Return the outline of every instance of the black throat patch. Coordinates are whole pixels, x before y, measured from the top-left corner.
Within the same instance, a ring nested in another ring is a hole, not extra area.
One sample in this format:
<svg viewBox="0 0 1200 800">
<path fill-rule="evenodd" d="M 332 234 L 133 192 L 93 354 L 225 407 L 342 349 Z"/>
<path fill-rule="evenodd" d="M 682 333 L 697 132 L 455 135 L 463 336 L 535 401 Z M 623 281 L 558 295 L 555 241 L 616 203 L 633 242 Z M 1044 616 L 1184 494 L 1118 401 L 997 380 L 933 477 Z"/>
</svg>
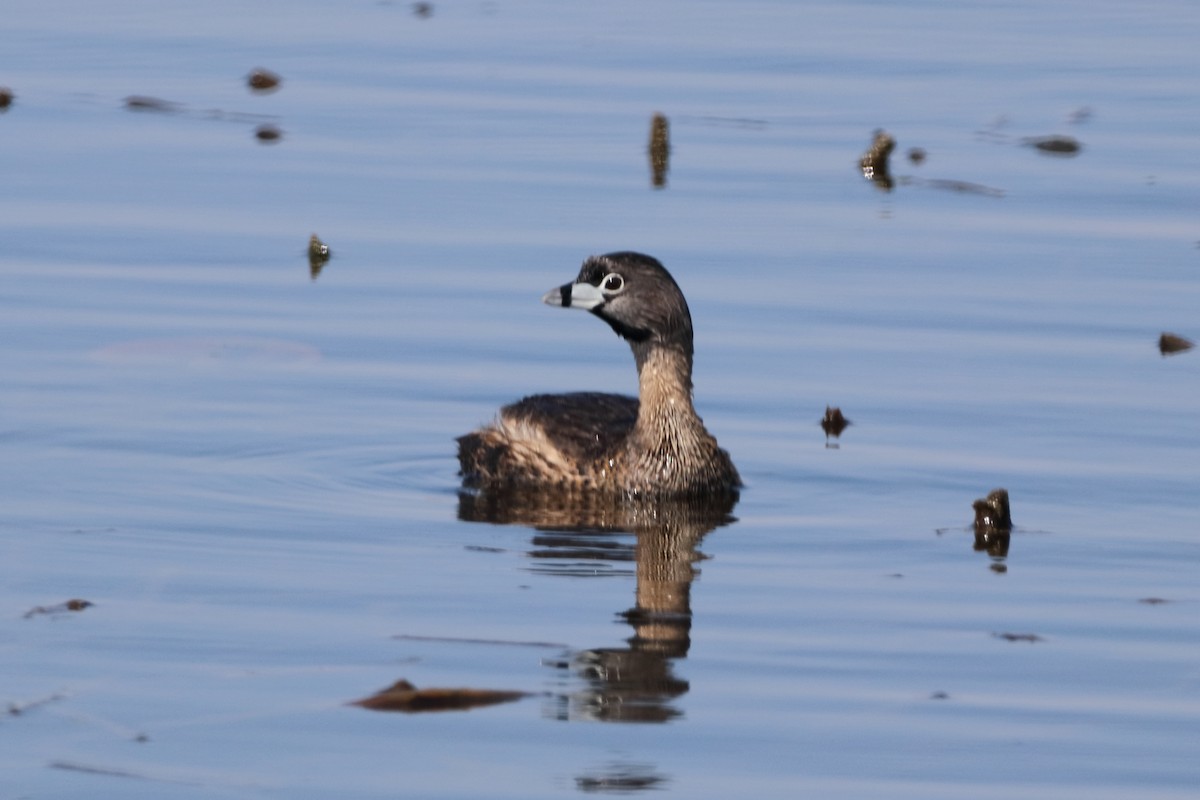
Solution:
<svg viewBox="0 0 1200 800">
<path fill-rule="evenodd" d="M 603 305 L 590 310 L 593 314 L 607 322 L 618 335 L 624 339 L 633 342 L 645 342 L 651 337 L 652 333 L 648 329 L 635 327 L 628 325 L 605 314 Z"/>
</svg>

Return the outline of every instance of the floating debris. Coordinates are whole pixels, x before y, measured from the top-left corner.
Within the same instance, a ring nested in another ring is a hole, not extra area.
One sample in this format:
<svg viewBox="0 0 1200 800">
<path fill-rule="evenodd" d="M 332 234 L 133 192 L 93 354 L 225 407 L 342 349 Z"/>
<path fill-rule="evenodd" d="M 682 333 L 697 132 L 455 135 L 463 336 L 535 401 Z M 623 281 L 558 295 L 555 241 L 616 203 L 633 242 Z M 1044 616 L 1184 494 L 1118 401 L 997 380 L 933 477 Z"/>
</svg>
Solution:
<svg viewBox="0 0 1200 800">
<path fill-rule="evenodd" d="M 1173 333 L 1165 332 L 1159 338 L 1158 345 L 1161 355 L 1165 356 L 1174 355 L 1191 349 L 1195 346 L 1192 341 Z"/>
<path fill-rule="evenodd" d="M 1150 605 L 1159 605 L 1168 603 L 1170 601 L 1166 599 L 1158 597 L 1146 597 L 1138 600 L 1138 603 Z"/>
<path fill-rule="evenodd" d="M 820 425 L 824 431 L 827 437 L 832 437 L 837 438 L 852 422 L 844 416 L 840 408 L 827 406 L 823 417 L 820 421 Z"/>
<path fill-rule="evenodd" d="M 439 688 L 419 690 L 406 680 L 401 679 L 389 687 L 369 697 L 355 701 L 349 704 L 379 711 L 423 712 L 430 711 L 467 710 L 471 708 L 509 702 L 528 696 L 528 692 L 495 690 L 484 690 L 461 688 Z"/>
<path fill-rule="evenodd" d="M 950 695 L 944 691 L 935 691 L 930 695 L 930 699 L 937 700 L 944 700 L 949 699 Z"/>
<path fill-rule="evenodd" d="M 167 113 L 175 113 L 182 109 L 181 104 L 149 96 L 132 95 L 124 98 L 123 104 L 128 110 L 137 111 Z"/>
<path fill-rule="evenodd" d="M 882 129 L 877 129 L 870 147 L 860 159 L 859 165 L 865 178 L 875 183 L 877 187 L 884 191 L 890 191 L 894 184 L 889 169 L 889 157 L 895 146 L 895 139 Z"/>
<path fill-rule="evenodd" d="M 78 599 L 71 599 L 62 603 L 52 606 L 36 606 L 25 613 L 24 617 L 28 619 L 38 615 L 55 615 L 70 612 L 78 612 L 95 605 L 89 601 Z"/>
<path fill-rule="evenodd" d="M 267 143 L 274 143 L 280 141 L 283 136 L 283 131 L 274 125 L 266 124 L 258 126 L 255 130 L 255 136 L 260 142 Z"/>
<path fill-rule="evenodd" d="M 329 246 L 320 240 L 316 233 L 312 233 L 307 250 L 310 269 L 310 275 L 313 280 L 316 279 L 325 265 L 330 259 L 332 255 Z"/>
<path fill-rule="evenodd" d="M 915 165 L 920 165 L 924 163 L 927 158 L 927 153 L 923 148 L 917 147 L 913 147 L 908 150 L 907 155 L 910 162 Z"/>
<path fill-rule="evenodd" d="M 424 19 L 430 18 L 433 13 L 433 4 L 429 2 L 417 2 L 412 4 L 412 9 L 415 16 Z"/>
<path fill-rule="evenodd" d="M 655 113 L 652 118 L 651 130 L 648 150 L 650 158 L 652 177 L 652 185 L 656 188 L 664 188 L 669 167 L 669 155 L 670 151 L 669 134 L 669 123 L 667 117 L 660 113 Z"/>
<path fill-rule="evenodd" d="M 247 83 L 250 89 L 258 93 L 270 93 L 278 89 L 282 80 L 281 76 L 269 70 L 262 68 L 256 68 L 249 73 L 247 79 Z"/>
<path fill-rule="evenodd" d="M 1011 519 L 1008 493 L 1003 487 L 992 491 L 985 498 L 974 500 L 973 507 L 975 513 L 974 526 L 975 542 L 974 551 L 982 551 L 996 558 L 1005 558 L 1009 550 L 1013 525 Z"/>
<path fill-rule="evenodd" d="M 1004 632 L 1002 633 L 993 633 L 992 637 L 1003 639 L 1012 642 L 1027 642 L 1032 643 L 1045 641 L 1044 637 L 1031 633 L 1014 633 Z"/>
<path fill-rule="evenodd" d="M 1082 144 L 1072 137 L 1061 135 L 1051 135 L 1038 137 L 1028 137 L 1022 140 L 1023 144 L 1033 147 L 1039 151 L 1048 154 L 1057 156 L 1072 157 L 1082 151 Z"/>
<path fill-rule="evenodd" d="M 1011 532 L 1013 525 L 1011 518 L 1008 492 L 1001 487 L 992 491 L 984 498 L 974 501 L 973 506 L 975 513 L 975 531 Z"/>
<path fill-rule="evenodd" d="M 7 87 L 0 87 L 0 111 L 7 110 L 12 104 L 14 99 L 14 95 L 11 89 Z"/>
</svg>

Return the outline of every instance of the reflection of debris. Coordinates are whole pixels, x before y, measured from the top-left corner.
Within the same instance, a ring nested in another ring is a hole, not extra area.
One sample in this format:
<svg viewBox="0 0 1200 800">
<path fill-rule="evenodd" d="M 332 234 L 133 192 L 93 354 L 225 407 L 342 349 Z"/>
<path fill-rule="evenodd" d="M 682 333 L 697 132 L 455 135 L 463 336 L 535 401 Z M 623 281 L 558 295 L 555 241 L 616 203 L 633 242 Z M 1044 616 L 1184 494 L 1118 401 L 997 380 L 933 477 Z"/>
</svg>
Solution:
<svg viewBox="0 0 1200 800">
<path fill-rule="evenodd" d="M 909 148 L 907 155 L 910 162 L 915 165 L 919 165 L 923 164 L 927 157 L 927 153 L 923 148 L 917 147 Z"/>
<path fill-rule="evenodd" d="M 38 615 L 45 614 L 50 615 L 81 611 L 93 605 L 90 601 L 79 599 L 72 599 L 53 606 L 37 606 L 27 612 L 23 617 L 30 618 Z"/>
<path fill-rule="evenodd" d="M 1070 157 L 1077 155 L 1082 149 L 1082 144 L 1072 137 L 1059 135 L 1028 137 L 1022 140 L 1023 144 L 1033 147 L 1041 152 L 1052 155 Z"/>
<path fill-rule="evenodd" d="M 528 696 L 529 693 L 518 691 L 484 690 L 461 688 L 439 688 L 419 690 L 406 680 L 401 679 L 389 687 L 369 697 L 350 703 L 370 710 L 412 712 L 461 710 L 513 701 Z"/>
<path fill-rule="evenodd" d="M 1004 190 L 964 181 L 941 179 L 930 179 L 923 182 L 928 187 L 967 194 L 976 194 L 993 197 L 1005 197 Z"/>
<path fill-rule="evenodd" d="M 685 116 L 676 116 L 676 120 L 689 124 L 695 124 L 713 127 L 720 127 L 737 128 L 751 130 L 761 130 L 768 128 L 768 120 L 740 117 L 725 117 L 709 115 L 699 116 Z"/>
<path fill-rule="evenodd" d="M 576 777 L 576 788 L 585 793 L 628 794 L 648 789 L 665 788 L 666 778 L 660 775 L 656 775 L 652 766 L 635 764 L 614 764 L 593 774 Z"/>
<path fill-rule="evenodd" d="M 0 110 L 5 110 L 9 108 L 13 102 L 14 96 L 12 90 L 7 87 L 0 87 Z"/>
<path fill-rule="evenodd" d="M 669 134 L 669 123 L 667 117 L 660 113 L 655 113 L 652 118 L 651 131 L 648 150 L 650 157 L 652 176 L 652 185 L 656 188 L 662 188 L 666 186 L 666 178 L 669 168 L 669 155 L 670 151 Z"/>
<path fill-rule="evenodd" d="M 1083 106 L 1071 111 L 1068 115 L 1067 120 L 1068 124 L 1082 124 L 1089 121 L 1093 115 L 1093 109 L 1087 106 Z"/>
<path fill-rule="evenodd" d="M 332 255 L 329 246 L 322 242 L 314 232 L 311 236 L 307 251 L 310 268 L 310 275 L 313 280 L 317 278 L 321 271 Z"/>
<path fill-rule="evenodd" d="M 984 128 L 975 132 L 976 137 L 982 140 L 995 142 L 997 143 L 1010 141 L 1010 136 L 1002 130 L 1009 125 L 1010 119 L 1005 115 L 999 115 L 984 126 Z"/>
<path fill-rule="evenodd" d="M 895 146 L 895 139 L 882 129 L 877 129 L 871 145 L 860 159 L 859 165 L 865 178 L 874 182 L 877 187 L 885 191 L 890 191 L 893 185 L 893 181 L 890 174 L 888 161 L 891 153 Z"/>
<path fill-rule="evenodd" d="M 406 634 L 398 634 L 391 638 L 398 640 L 411 641 L 490 645 L 542 648 L 566 649 L 567 645 L 562 643 L 534 641 L 492 639 Z"/>
<path fill-rule="evenodd" d="M 186 115 L 192 118 L 202 118 L 248 124 L 275 118 L 269 115 L 225 111 L 220 109 L 190 109 L 184 104 L 150 96 L 132 95 L 123 99 L 124 106 L 128 111 Z"/>
<path fill-rule="evenodd" d="M 1181 336 L 1168 332 L 1164 332 L 1160 337 L 1158 345 L 1162 355 L 1165 356 L 1177 354 L 1189 350 L 1194 346 L 1193 342 Z"/>
<path fill-rule="evenodd" d="M 131 95 L 124 99 L 124 104 L 127 109 L 135 111 L 145 111 L 165 113 L 172 113 L 180 111 L 183 106 L 174 102 L 148 96 Z"/>
<path fill-rule="evenodd" d="M 1032 643 L 1044 641 L 1044 638 L 1036 634 L 1028 633 L 1013 633 L 1006 632 L 1002 633 L 992 633 L 993 637 L 1003 639 L 1012 642 L 1027 642 Z"/>
<path fill-rule="evenodd" d="M 823 418 L 819 422 L 827 437 L 832 437 L 837 438 L 848 426 L 852 424 L 850 420 L 845 417 L 839 407 L 833 407 L 827 406 Z"/>
<path fill-rule="evenodd" d="M 163 783 L 190 786 L 199 786 L 200 784 L 188 781 L 156 776 L 143 773 L 114 768 L 89 765 L 73 762 L 59 760 L 50 762 L 47 766 L 51 768 L 88 774 L 152 781 Z"/>
<path fill-rule="evenodd" d="M 47 704 L 64 699 L 64 695 L 55 693 L 46 697 L 21 703 L 10 702 L 7 708 L 7 713 L 12 716 L 20 716 L 32 710 Z"/>
<path fill-rule="evenodd" d="M 248 86 L 252 90 L 259 93 L 269 93 L 279 88 L 282 79 L 279 75 L 263 68 L 257 68 L 252 70 L 247 79 Z"/>
<path fill-rule="evenodd" d="M 256 128 L 255 133 L 255 137 L 260 141 L 266 143 L 272 143 L 277 142 L 282 139 L 283 131 L 274 125 L 264 124 Z"/>
</svg>

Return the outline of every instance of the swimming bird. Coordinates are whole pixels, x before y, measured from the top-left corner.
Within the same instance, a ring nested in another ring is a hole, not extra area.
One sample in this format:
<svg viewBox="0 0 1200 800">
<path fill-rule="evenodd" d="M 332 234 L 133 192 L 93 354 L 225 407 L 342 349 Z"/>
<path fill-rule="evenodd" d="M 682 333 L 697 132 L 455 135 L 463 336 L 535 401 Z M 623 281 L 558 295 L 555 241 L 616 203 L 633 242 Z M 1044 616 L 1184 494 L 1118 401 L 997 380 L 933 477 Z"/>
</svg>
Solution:
<svg viewBox="0 0 1200 800">
<path fill-rule="evenodd" d="M 640 495 L 681 495 L 736 491 L 742 482 L 729 456 L 706 429 L 693 404 L 693 325 L 687 303 L 675 280 L 656 258 L 633 252 L 617 252 L 586 258 L 576 279 L 548 292 L 542 300 L 549 305 L 586 310 L 603 320 L 631 346 L 639 378 L 639 397 L 597 392 L 532 395 L 501 409 L 495 422 L 458 439 L 461 475 L 470 486 L 554 486 L 572 490 L 609 491 Z"/>
</svg>

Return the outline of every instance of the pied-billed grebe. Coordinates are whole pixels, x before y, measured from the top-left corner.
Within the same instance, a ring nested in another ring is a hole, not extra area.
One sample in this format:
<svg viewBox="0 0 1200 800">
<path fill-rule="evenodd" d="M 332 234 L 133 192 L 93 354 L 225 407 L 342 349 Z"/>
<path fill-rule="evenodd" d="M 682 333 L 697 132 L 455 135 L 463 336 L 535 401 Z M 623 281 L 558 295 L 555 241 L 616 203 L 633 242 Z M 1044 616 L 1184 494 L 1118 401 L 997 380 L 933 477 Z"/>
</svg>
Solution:
<svg viewBox="0 0 1200 800">
<path fill-rule="evenodd" d="M 631 345 L 639 376 L 639 398 L 595 392 L 531 396 L 501 409 L 496 423 L 458 439 L 461 475 L 471 485 L 553 485 L 571 489 L 606 490 L 640 494 L 675 495 L 734 490 L 742 484 L 732 461 L 706 429 L 693 408 L 692 394 L 693 330 L 688 306 L 676 282 L 656 259 L 639 253 L 619 252 L 586 259 L 576 280 L 548 292 L 543 299 L 547 304 L 587 310 L 604 320 Z"/>
</svg>

